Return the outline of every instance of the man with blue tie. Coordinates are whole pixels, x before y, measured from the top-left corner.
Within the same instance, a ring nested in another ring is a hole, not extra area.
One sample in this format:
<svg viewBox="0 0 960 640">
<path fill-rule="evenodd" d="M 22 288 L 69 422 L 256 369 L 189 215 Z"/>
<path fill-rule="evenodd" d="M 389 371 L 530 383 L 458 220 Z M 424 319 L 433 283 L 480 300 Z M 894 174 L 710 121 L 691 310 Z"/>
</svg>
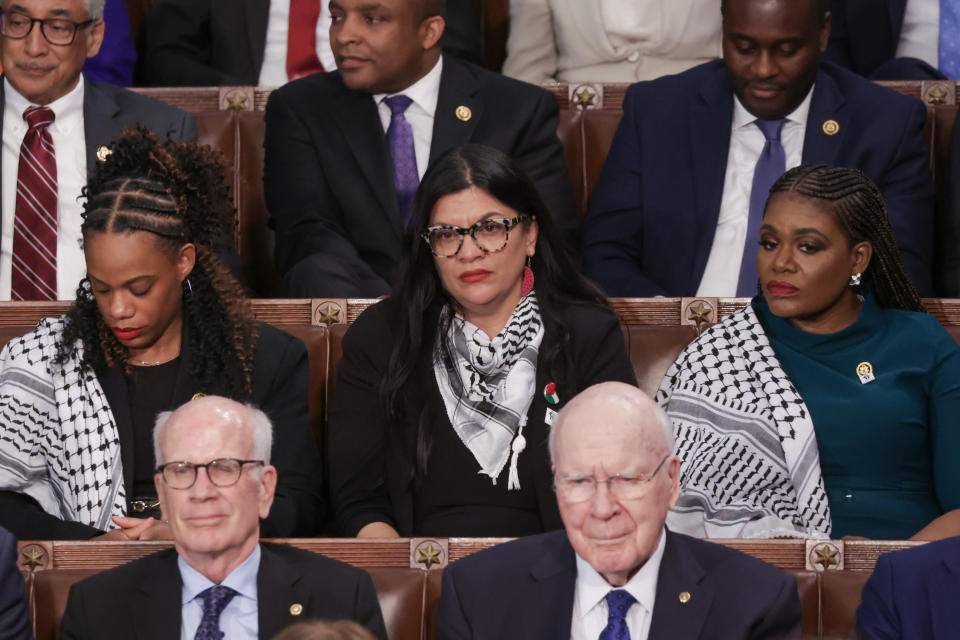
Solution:
<svg viewBox="0 0 960 640">
<path fill-rule="evenodd" d="M 304 550 L 259 541 L 259 521 L 269 513 L 277 481 L 276 468 L 269 464 L 273 427 L 264 412 L 222 397 L 210 396 L 195 399 L 172 412 L 159 414 L 154 433 L 155 456 L 159 464 L 154 478 L 163 516 L 172 531 L 175 546 L 73 584 L 62 623 L 63 639 L 149 639 L 190 638 L 196 640 L 250 640 L 270 638 L 292 623 L 311 618 L 355 620 L 384 640 L 386 633 L 372 580 L 363 571 Z"/>
<path fill-rule="evenodd" d="M 722 0 L 724 60 L 707 63 L 681 74 L 631 86 L 624 103 L 624 114 L 596 188 L 584 230 L 584 261 L 589 274 L 612 296 L 751 296 L 757 294 L 756 265 L 758 231 L 769 186 L 780 173 L 802 163 L 822 163 L 860 168 L 881 187 L 906 265 L 921 293 L 931 293 L 933 184 L 923 132 L 926 112 L 920 101 L 877 86 L 850 72 L 820 60 L 831 30 L 826 0 Z"/>
<path fill-rule="evenodd" d="M 571 400 L 559 415 L 548 438 L 556 492 L 564 530 L 524 538 L 479 552 L 449 565 L 444 572 L 438 619 L 439 640 L 508 640 L 516 638 L 589 640 L 706 639 L 781 639 L 801 636 L 801 609 L 795 580 L 781 571 L 735 550 L 668 531 L 664 525 L 667 512 L 675 503 L 679 491 L 680 459 L 673 454 L 674 438 L 671 422 L 656 403 L 636 387 L 616 381 L 592 386 Z"/>
</svg>

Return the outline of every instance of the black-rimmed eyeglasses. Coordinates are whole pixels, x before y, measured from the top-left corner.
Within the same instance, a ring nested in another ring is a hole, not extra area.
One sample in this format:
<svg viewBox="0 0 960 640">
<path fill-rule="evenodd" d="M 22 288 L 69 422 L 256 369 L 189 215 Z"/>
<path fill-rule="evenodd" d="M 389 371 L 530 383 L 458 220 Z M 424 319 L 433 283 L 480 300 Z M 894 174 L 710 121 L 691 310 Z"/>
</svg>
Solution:
<svg viewBox="0 0 960 640">
<path fill-rule="evenodd" d="M 93 24 L 97 20 L 91 19 L 81 22 L 76 22 L 63 18 L 38 19 L 19 12 L 11 11 L 9 12 L 0 12 L 0 35 L 13 39 L 22 39 L 28 36 L 31 32 L 35 23 L 39 23 L 42 35 L 50 44 L 58 46 L 68 46 L 73 44 L 78 30 Z"/>
<path fill-rule="evenodd" d="M 630 475 L 618 474 L 611 475 L 605 480 L 598 480 L 592 476 L 564 476 L 555 478 L 555 489 L 559 498 L 568 503 L 581 503 L 591 500 L 595 495 L 599 484 L 607 484 L 609 491 L 615 498 L 623 500 L 636 500 L 644 497 L 649 489 L 651 482 L 670 455 L 664 456 L 653 472 L 645 475 L 641 474 Z"/>
<path fill-rule="evenodd" d="M 244 465 L 251 464 L 261 466 L 266 463 L 261 460 L 244 460 L 229 458 L 219 458 L 203 464 L 179 461 L 160 465 L 155 469 L 155 473 L 161 474 L 166 484 L 174 489 L 189 489 L 195 484 L 199 469 L 204 467 L 211 484 L 222 488 L 232 486 L 237 483 L 241 475 Z"/>
<path fill-rule="evenodd" d="M 426 228 L 421 236 L 430 248 L 434 256 L 445 258 L 455 256 L 462 247 L 464 236 L 470 235 L 477 247 L 486 253 L 493 253 L 501 251 L 509 241 L 509 230 L 522 222 L 535 218 L 526 214 L 521 214 L 511 219 L 491 217 L 480 220 L 469 228 L 465 228 L 452 225 L 434 225 Z"/>
</svg>

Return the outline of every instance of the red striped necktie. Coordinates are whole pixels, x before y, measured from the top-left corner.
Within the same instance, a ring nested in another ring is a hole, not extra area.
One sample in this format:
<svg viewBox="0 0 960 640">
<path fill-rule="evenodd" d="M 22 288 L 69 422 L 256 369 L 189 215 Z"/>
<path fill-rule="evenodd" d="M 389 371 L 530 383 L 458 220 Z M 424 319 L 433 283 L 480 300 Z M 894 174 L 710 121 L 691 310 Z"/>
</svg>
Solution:
<svg viewBox="0 0 960 640">
<path fill-rule="evenodd" d="M 56 161 L 52 137 L 48 128 L 55 118 L 53 111 L 46 107 L 31 106 L 22 114 L 28 126 L 20 151 L 15 211 L 11 283 L 12 300 L 57 300 L 57 237 L 58 225 L 57 208 L 58 198 Z"/>
<path fill-rule="evenodd" d="M 320 12 L 320 0 L 290 0 L 290 8 L 288 26 L 286 68 L 287 76 L 290 81 L 324 70 L 316 51 L 316 30 Z"/>
</svg>

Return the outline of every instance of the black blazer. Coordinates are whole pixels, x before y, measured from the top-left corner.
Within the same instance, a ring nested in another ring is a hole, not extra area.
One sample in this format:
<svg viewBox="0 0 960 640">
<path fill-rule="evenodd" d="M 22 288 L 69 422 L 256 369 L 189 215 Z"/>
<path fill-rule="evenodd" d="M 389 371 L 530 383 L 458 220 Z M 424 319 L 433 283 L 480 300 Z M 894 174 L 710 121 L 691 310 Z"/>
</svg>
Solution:
<svg viewBox="0 0 960 640">
<path fill-rule="evenodd" d="M 180 637 L 182 614 L 181 593 L 182 581 L 177 564 L 178 552 L 170 548 L 84 579 L 71 587 L 61 627 L 63 640 L 130 640 L 167 640 Z M 285 627 L 302 620 L 313 618 L 332 620 L 349 619 L 362 624 L 382 640 L 387 637 L 376 593 L 369 575 L 364 571 L 311 552 L 279 544 L 261 543 L 261 560 L 257 579 L 258 593 L 258 636 L 265 639 L 272 638 Z M 291 613 L 291 604 L 302 604 L 302 612 L 296 616 Z"/>
<path fill-rule="evenodd" d="M 17 540 L 11 533 L 0 527 L 0 637 L 4 640 L 33 640 L 30 621 L 28 617 L 23 578 L 17 566 Z"/>
<path fill-rule="evenodd" d="M 364 311 L 347 332 L 343 341 L 343 355 L 328 416 L 328 446 L 332 497 L 338 527 L 344 535 L 354 536 L 366 523 L 382 521 L 393 525 L 402 536 L 413 535 L 416 529 L 414 518 L 412 476 L 409 463 L 398 447 L 388 447 L 387 430 L 398 428 L 387 420 L 377 387 L 386 373 L 394 338 L 393 329 L 398 311 L 397 301 L 389 298 Z M 547 444 L 548 428 L 544 421 L 547 405 L 542 391 L 549 382 L 556 382 L 560 403 L 552 408 L 558 411 L 576 394 L 595 383 L 606 381 L 619 381 L 636 384 L 618 320 L 614 313 L 591 306 L 571 305 L 560 312 L 562 321 L 572 331 L 571 342 L 565 348 L 572 356 L 574 367 L 566 383 L 552 379 L 544 364 L 543 351 L 538 362 L 535 394 L 525 429 L 527 448 L 520 463 L 533 465 L 533 474 L 543 531 L 562 527 L 553 490 Z M 438 387 L 423 390 L 424 402 L 433 404 L 444 425 L 451 428 Z M 472 532 L 464 531 L 461 535 L 470 536 Z"/>
<path fill-rule="evenodd" d="M 308 406 L 308 386 L 309 370 L 306 350 L 301 340 L 262 322 L 255 360 L 252 401 L 270 417 L 274 425 L 274 442 L 270 459 L 279 472 L 275 499 L 269 517 L 262 522 L 261 533 L 264 537 L 307 537 L 317 533 L 322 514 L 322 477 L 319 454 L 313 437 Z M 81 523 L 67 522 L 47 513 L 29 496 L 8 492 L 0 492 L 0 512 L 3 524 L 15 531 L 21 539 L 61 539 L 88 538 L 101 534 L 100 530 Z M 122 367 L 116 366 L 97 373 L 116 422 L 120 441 L 125 486 L 129 498 L 133 480 L 133 430 L 125 377 Z M 192 363 L 189 334 L 185 332 L 171 410 L 187 402 L 198 392 L 206 392 L 191 373 Z"/>
<path fill-rule="evenodd" d="M 337 72 L 314 75 L 289 83 L 271 94 L 266 110 L 264 190 L 266 202 L 276 234 L 276 260 L 287 294 L 296 297 L 375 297 L 390 292 L 404 237 L 396 199 L 389 149 L 372 95 L 346 88 Z M 577 225 L 571 189 L 561 143 L 557 137 L 558 107 L 555 98 L 545 90 L 445 56 L 430 151 L 431 161 L 452 148 L 467 143 L 484 143 L 511 154 L 531 177 L 551 210 L 570 235 Z M 464 122 L 455 115 L 459 106 L 469 107 L 472 115 Z"/>
<path fill-rule="evenodd" d="M 653 613 L 648 638 L 654 640 L 681 638 L 685 640 L 762 639 L 778 640 L 801 636 L 801 608 L 795 579 L 774 567 L 738 551 L 668 531 L 658 578 Z M 570 636 L 577 570 L 575 555 L 565 531 L 556 531 L 499 545 L 454 562 L 444 570 L 437 634 L 440 640 L 536 638 L 566 638 Z M 686 604 L 677 597 L 682 591 L 691 594 Z"/>
<path fill-rule="evenodd" d="M 145 34 L 145 84 L 153 86 L 190 86 L 257 85 L 264 55 L 270 0 L 155 0 L 147 16 Z M 475 0 L 447 0 L 446 19 L 447 23 L 443 38 L 443 51 L 479 64 L 482 57 L 482 42 Z"/>
</svg>

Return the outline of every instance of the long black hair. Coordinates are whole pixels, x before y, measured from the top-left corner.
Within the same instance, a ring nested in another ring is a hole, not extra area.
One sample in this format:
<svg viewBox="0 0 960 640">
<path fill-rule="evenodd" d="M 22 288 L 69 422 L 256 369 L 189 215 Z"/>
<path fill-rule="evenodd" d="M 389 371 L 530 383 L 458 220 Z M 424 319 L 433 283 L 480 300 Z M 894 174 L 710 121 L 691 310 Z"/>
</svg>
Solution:
<svg viewBox="0 0 960 640">
<path fill-rule="evenodd" d="M 771 189 L 770 194 L 792 192 L 820 202 L 831 212 L 845 232 L 850 246 L 866 241 L 872 245 L 873 255 L 869 265 L 862 275 L 864 285 L 872 291 L 879 307 L 924 311 L 917 289 L 906 271 L 881 191 L 869 177 L 858 169 L 834 167 L 820 164 L 799 166 L 788 171 L 775 182 Z"/>
<path fill-rule="evenodd" d="M 412 472 L 418 476 L 425 474 L 435 430 L 442 419 L 431 402 L 425 402 L 423 391 L 433 386 L 432 362 L 437 336 L 448 330 L 441 310 L 453 301 L 442 286 L 431 251 L 420 235 L 430 223 L 430 217 L 439 198 L 473 187 L 482 190 L 517 212 L 535 217 L 538 228 L 536 250 L 531 266 L 535 276 L 535 289 L 545 331 L 540 350 L 540 363 L 545 366 L 551 379 L 561 384 L 574 372 L 567 347 L 572 329 L 563 324 L 558 311 L 572 304 L 587 304 L 609 309 L 609 303 L 599 289 L 583 277 L 566 251 L 557 226 L 529 177 L 508 155 L 492 147 L 470 144 L 453 149 L 437 159 L 424 176 L 413 202 L 404 241 L 405 250 L 392 296 L 400 313 L 394 328 L 395 339 L 386 374 L 380 386 L 381 396 L 391 423 L 399 426 L 401 432 L 387 434 L 407 449 L 406 443 L 415 442 L 415 449 L 405 451 Z"/>
<path fill-rule="evenodd" d="M 242 288 L 214 252 L 235 228 L 235 212 L 223 176 L 221 155 L 212 148 L 195 143 L 163 141 L 144 128 L 130 128 L 110 145 L 111 154 L 97 165 L 83 192 L 85 199 L 81 229 L 84 239 L 95 233 L 132 233 L 141 230 L 155 235 L 159 249 L 173 255 L 189 242 L 196 246 L 196 263 L 188 277 L 189 287 L 183 294 L 183 323 L 190 336 L 192 371 L 203 391 L 245 400 L 251 397 L 254 354 L 259 331 Z M 78 358 L 78 345 L 82 346 L 81 366 L 99 370 L 106 366 L 125 365 L 130 353 L 106 326 L 95 300 L 89 280 L 84 277 L 77 290 L 75 304 L 67 316 L 63 336 L 58 348 L 57 362 Z"/>
</svg>

